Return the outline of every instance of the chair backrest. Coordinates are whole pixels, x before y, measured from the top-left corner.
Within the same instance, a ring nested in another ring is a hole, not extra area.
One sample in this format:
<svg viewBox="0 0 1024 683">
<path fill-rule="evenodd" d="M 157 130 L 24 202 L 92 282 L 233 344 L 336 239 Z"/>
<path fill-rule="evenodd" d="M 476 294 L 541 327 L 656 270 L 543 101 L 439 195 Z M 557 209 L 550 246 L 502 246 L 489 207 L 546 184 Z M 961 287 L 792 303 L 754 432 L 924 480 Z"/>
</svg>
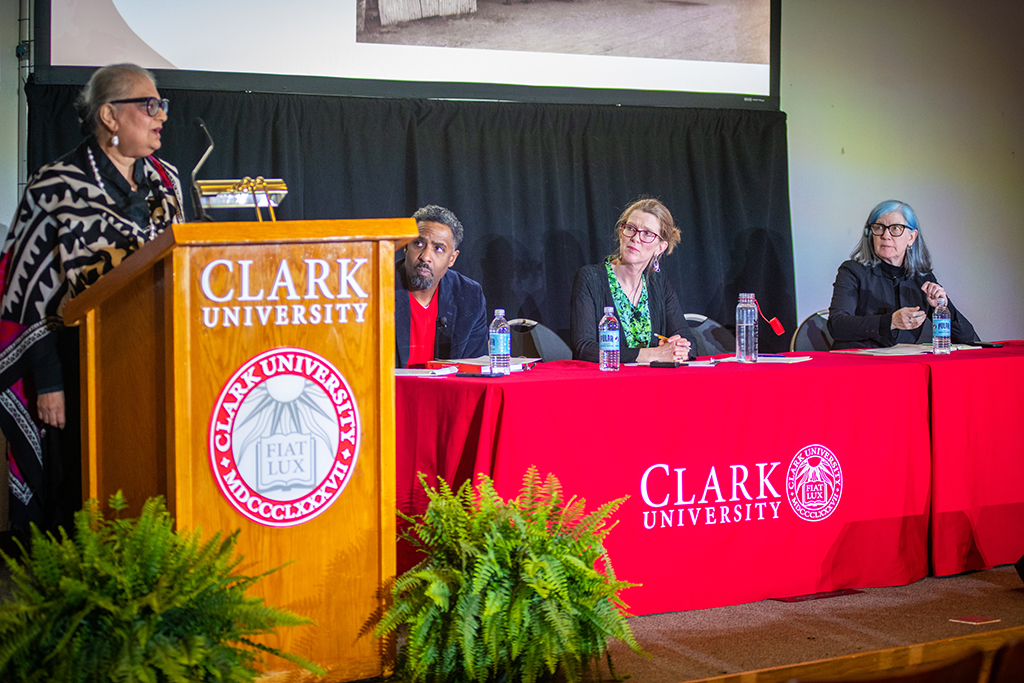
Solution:
<svg viewBox="0 0 1024 683">
<path fill-rule="evenodd" d="M 689 313 L 684 315 L 697 341 L 697 356 L 708 356 L 735 352 L 735 335 L 720 324 L 704 315 Z"/>
<path fill-rule="evenodd" d="M 978 683 L 984 660 L 984 653 L 978 649 L 960 658 L 936 666 L 932 665 L 905 670 L 899 673 L 864 676 L 855 678 L 815 679 L 791 679 L 788 683 L 839 683 L 844 680 L 868 683 Z"/>
<path fill-rule="evenodd" d="M 798 327 L 791 340 L 790 351 L 830 351 L 834 340 L 827 328 L 828 314 L 828 309 L 822 309 L 808 316 Z"/>
<path fill-rule="evenodd" d="M 991 673 L 989 679 L 989 683 L 1024 683 L 1024 639 L 1005 644 L 997 650 L 994 656 Z"/>
<path fill-rule="evenodd" d="M 522 318 L 517 318 L 509 321 L 510 333 L 510 352 L 512 356 L 539 357 L 545 362 L 557 360 L 572 360 L 572 351 L 567 343 L 550 328 L 533 320 Z"/>
</svg>

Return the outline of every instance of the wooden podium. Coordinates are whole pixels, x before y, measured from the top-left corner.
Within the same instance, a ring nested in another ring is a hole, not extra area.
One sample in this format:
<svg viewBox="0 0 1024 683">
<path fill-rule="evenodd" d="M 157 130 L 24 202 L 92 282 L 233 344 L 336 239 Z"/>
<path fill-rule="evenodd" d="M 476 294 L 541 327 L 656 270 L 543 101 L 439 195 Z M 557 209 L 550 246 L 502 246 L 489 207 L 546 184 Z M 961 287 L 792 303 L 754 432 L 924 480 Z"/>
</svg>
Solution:
<svg viewBox="0 0 1024 683">
<path fill-rule="evenodd" d="M 172 226 L 66 305 L 64 318 L 80 324 L 84 495 L 105 504 L 109 495 L 123 489 L 135 516 L 148 496 L 163 494 L 179 529 L 202 528 L 203 538 L 241 528 L 238 550 L 245 558 L 240 570 L 251 575 L 292 563 L 259 582 L 253 591 L 271 604 L 314 619 L 317 625 L 286 630 L 264 642 L 312 659 L 327 668 L 329 681 L 346 681 L 390 674 L 395 651 L 360 631 L 383 603 L 381 585 L 395 573 L 394 250 L 418 234 L 413 219 L 374 220 L 180 224 Z M 295 669 L 290 662 L 270 657 L 267 671 Z"/>
</svg>

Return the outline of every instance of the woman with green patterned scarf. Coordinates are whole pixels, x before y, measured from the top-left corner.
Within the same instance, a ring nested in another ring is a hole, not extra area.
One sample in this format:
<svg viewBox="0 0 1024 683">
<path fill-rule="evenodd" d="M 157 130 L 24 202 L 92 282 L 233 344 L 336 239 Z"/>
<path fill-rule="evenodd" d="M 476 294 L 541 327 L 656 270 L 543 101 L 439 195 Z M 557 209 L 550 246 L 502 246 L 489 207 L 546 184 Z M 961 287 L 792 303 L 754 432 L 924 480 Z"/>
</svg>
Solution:
<svg viewBox="0 0 1024 683">
<path fill-rule="evenodd" d="M 660 260 L 680 242 L 680 234 L 667 207 L 657 199 L 645 198 L 632 203 L 621 215 L 616 224 L 617 250 L 602 263 L 583 267 L 576 273 L 571 302 L 570 336 L 574 359 L 598 362 L 597 326 L 605 306 L 614 306 L 620 325 L 620 361 L 626 363 L 673 362 L 695 357 L 696 343 L 675 294 L 666 278 L 660 275 Z"/>
</svg>

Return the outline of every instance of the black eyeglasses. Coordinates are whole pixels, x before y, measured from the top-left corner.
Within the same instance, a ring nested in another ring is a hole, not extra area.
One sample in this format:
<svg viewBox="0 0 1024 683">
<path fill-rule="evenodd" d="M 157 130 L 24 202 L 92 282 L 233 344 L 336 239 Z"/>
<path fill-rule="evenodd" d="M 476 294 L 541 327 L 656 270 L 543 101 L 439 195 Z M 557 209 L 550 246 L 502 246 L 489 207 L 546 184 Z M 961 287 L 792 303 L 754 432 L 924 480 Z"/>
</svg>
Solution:
<svg viewBox="0 0 1024 683">
<path fill-rule="evenodd" d="M 903 234 L 904 230 L 911 229 L 910 227 L 902 224 L 897 224 L 887 225 L 879 223 L 874 223 L 868 226 L 868 227 L 872 235 L 877 236 L 882 236 L 887 229 L 892 237 L 898 237 Z"/>
<path fill-rule="evenodd" d="M 652 243 L 660 237 L 658 234 L 650 231 L 640 229 L 632 224 L 626 223 L 620 226 L 621 233 L 628 238 L 638 234 L 641 242 L 648 244 Z"/>
<path fill-rule="evenodd" d="M 158 111 L 162 110 L 166 114 L 169 108 L 169 99 L 160 99 L 153 97 L 141 97 L 139 98 L 134 98 L 114 100 L 109 103 L 113 104 L 126 103 L 144 104 L 147 115 L 151 117 L 155 117 Z"/>
</svg>

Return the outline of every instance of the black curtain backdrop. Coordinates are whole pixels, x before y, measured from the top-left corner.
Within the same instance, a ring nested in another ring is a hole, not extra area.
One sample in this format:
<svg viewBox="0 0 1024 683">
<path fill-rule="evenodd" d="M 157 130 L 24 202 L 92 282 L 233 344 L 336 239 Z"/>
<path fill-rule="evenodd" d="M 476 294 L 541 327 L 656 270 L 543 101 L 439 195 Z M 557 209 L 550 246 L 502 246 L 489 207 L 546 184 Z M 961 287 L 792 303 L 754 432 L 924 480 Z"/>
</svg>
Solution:
<svg viewBox="0 0 1024 683">
<path fill-rule="evenodd" d="M 568 338 L 569 300 L 574 273 L 581 265 L 600 261 L 614 249 L 614 222 L 626 204 L 644 194 L 659 198 L 668 206 L 682 232 L 682 243 L 662 263 L 687 312 L 701 313 L 732 327 L 738 292 L 755 292 L 766 317 L 778 316 L 788 333 L 778 338 L 762 320 L 759 334 L 761 351 L 785 351 L 796 324 L 794 271 L 789 206 L 786 120 L 783 112 L 356 98 L 162 89 L 172 103 L 159 156 L 176 165 L 187 190 L 189 175 L 205 148 L 205 138 L 191 121 L 202 116 L 217 145 L 199 178 L 280 177 L 288 183 L 290 193 L 276 213 L 279 220 L 410 216 L 421 204 L 441 204 L 453 210 L 467 229 L 455 269 L 482 283 L 489 308 L 504 307 L 508 317 L 536 318 Z M 79 86 L 28 84 L 30 172 L 74 148 L 82 139 L 73 105 Z M 252 210 L 212 212 L 215 220 L 255 220 Z"/>
</svg>

